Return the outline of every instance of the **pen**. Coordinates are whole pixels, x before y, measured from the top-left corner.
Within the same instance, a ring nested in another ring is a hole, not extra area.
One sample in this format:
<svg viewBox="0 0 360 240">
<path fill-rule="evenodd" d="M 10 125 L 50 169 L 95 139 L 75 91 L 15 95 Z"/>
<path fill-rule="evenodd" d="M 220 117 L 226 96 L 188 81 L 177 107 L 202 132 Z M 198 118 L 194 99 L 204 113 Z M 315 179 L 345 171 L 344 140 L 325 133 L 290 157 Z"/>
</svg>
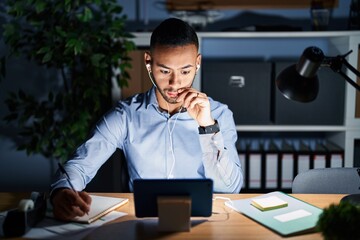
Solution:
<svg viewBox="0 0 360 240">
<path fill-rule="evenodd" d="M 59 168 L 63 175 L 64 174 L 66 178 L 66 179 L 70 186 L 73 191 L 77 194 L 79 193 L 75 190 L 75 189 L 70 180 L 70 178 L 68 174 L 64 168 L 59 162 L 58 164 Z"/>
</svg>

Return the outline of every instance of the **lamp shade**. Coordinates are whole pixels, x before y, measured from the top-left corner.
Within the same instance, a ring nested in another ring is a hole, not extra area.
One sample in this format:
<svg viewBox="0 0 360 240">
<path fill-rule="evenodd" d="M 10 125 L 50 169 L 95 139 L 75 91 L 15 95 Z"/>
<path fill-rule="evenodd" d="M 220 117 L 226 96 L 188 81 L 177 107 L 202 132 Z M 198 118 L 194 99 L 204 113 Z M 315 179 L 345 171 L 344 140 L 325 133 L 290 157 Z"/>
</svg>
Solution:
<svg viewBox="0 0 360 240">
<path fill-rule="evenodd" d="M 302 102 L 309 102 L 315 100 L 317 96 L 319 89 L 319 81 L 316 73 L 322 62 L 324 58 L 324 55 L 320 48 L 314 47 L 307 47 L 304 51 L 297 64 L 292 65 L 283 70 L 276 78 L 276 84 L 281 93 L 288 99 L 297 101 Z"/>
</svg>

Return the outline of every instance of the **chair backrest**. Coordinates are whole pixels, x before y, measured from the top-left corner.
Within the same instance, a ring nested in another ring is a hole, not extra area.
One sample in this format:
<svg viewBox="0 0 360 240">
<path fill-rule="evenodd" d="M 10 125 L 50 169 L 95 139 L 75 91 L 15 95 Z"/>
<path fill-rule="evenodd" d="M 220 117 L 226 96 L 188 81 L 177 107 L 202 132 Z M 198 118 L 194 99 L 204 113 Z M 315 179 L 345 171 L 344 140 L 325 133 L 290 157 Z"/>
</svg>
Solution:
<svg viewBox="0 0 360 240">
<path fill-rule="evenodd" d="M 360 168 L 321 168 L 319 169 L 312 169 L 305 172 L 298 174 L 295 178 L 292 185 L 292 193 L 309 193 L 332 194 L 351 194 L 360 193 Z"/>
</svg>

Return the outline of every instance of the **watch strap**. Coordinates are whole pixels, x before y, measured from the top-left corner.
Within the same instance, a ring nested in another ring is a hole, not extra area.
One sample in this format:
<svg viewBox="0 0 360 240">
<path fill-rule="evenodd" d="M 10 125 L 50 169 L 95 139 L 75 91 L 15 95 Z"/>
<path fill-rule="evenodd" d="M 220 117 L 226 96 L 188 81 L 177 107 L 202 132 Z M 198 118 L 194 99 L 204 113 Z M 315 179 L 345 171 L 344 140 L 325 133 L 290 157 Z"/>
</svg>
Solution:
<svg viewBox="0 0 360 240">
<path fill-rule="evenodd" d="M 198 127 L 199 133 L 200 134 L 207 134 L 216 133 L 220 131 L 220 128 L 218 123 L 216 119 L 215 122 L 213 125 L 206 126 L 204 127 L 200 126 Z"/>
</svg>

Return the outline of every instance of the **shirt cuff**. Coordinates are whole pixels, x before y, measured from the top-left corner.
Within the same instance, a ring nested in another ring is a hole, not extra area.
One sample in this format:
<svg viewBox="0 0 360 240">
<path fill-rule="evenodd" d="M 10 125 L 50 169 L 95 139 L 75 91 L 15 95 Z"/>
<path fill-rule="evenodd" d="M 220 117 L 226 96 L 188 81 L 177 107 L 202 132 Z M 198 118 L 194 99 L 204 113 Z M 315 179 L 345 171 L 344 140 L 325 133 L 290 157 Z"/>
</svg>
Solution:
<svg viewBox="0 0 360 240">
<path fill-rule="evenodd" d="M 224 148 L 224 144 L 223 137 L 221 131 L 215 134 L 201 134 L 199 135 L 201 148 L 204 153 L 207 152 L 215 152 L 222 151 Z"/>
</svg>

